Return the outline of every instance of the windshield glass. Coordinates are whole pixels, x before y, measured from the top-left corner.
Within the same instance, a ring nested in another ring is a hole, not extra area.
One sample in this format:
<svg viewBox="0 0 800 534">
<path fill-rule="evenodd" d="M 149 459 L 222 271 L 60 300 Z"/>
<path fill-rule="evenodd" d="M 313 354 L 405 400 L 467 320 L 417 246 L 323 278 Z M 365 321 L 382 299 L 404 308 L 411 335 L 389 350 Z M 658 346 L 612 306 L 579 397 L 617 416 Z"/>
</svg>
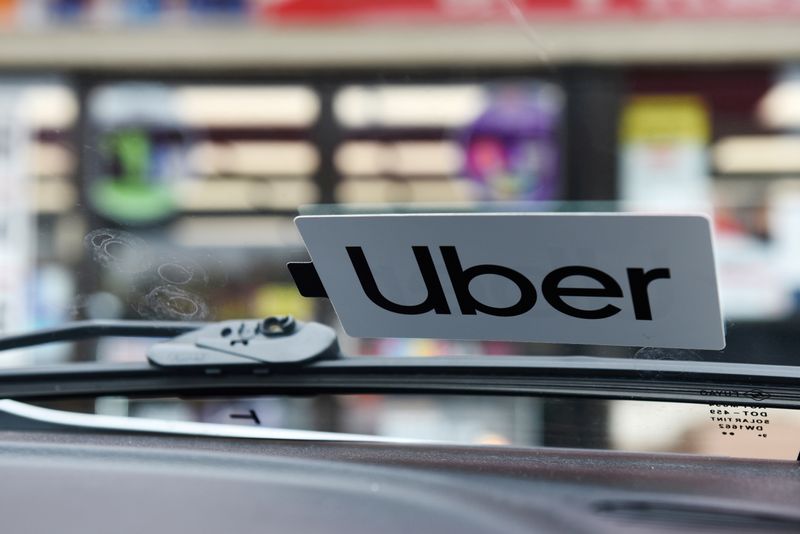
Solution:
<svg viewBox="0 0 800 534">
<path fill-rule="evenodd" d="M 0 335 L 91 319 L 206 321 L 286 315 L 335 327 L 344 354 L 422 357 L 449 355 L 601 356 L 795 366 L 800 337 L 800 83 L 800 1 L 593 0 L 181 1 L 35 1 L 0 1 Z M 406 338 L 357 338 L 346 335 L 329 300 L 302 297 L 285 265 L 309 260 L 308 252 L 292 219 L 299 214 L 420 213 L 698 213 L 710 217 L 727 347 L 719 351 L 685 349 Z M 152 340 L 115 338 L 2 352 L 2 366 L 24 366 L 94 360 L 108 363 L 141 361 Z M 615 424 L 645 429 L 632 411 L 619 410 Z M 418 414 L 442 415 L 439 405 L 421 403 Z M 337 403 L 324 400 L 313 409 L 337 411 Z M 377 413 L 390 405 L 378 400 L 368 406 Z M 528 407 L 541 424 L 544 411 Z"/>
</svg>

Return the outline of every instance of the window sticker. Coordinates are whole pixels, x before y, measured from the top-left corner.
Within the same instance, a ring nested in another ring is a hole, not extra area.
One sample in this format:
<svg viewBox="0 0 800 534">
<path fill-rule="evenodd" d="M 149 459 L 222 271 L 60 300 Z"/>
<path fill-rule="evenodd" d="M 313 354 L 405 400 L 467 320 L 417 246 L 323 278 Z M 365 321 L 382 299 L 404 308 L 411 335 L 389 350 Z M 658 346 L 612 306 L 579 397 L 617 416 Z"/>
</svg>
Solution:
<svg viewBox="0 0 800 534">
<path fill-rule="evenodd" d="M 700 215 L 575 214 L 428 214 L 424 215 L 362 215 L 302 216 L 295 219 L 313 263 L 288 265 L 303 296 L 329 297 L 347 333 L 357 337 L 401 337 L 635 346 L 721 350 L 725 345 L 709 219 Z"/>
</svg>

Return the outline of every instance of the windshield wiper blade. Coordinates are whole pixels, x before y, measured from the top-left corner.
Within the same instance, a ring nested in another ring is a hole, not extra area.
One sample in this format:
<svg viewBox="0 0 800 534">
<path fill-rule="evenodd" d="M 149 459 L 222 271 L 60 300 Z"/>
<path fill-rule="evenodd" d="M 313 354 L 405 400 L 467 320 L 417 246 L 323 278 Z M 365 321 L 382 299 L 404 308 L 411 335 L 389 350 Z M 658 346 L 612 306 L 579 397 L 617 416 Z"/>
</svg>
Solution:
<svg viewBox="0 0 800 534">
<path fill-rule="evenodd" d="M 702 403 L 740 404 L 800 409 L 800 371 L 782 366 L 691 362 L 691 367 L 673 365 L 686 362 L 577 357 L 552 358 L 544 357 L 489 357 L 385 358 L 357 357 L 318 361 L 303 366 L 271 368 L 265 365 L 210 366 L 206 368 L 160 368 L 144 363 L 112 364 L 80 363 L 47 368 L 0 369 L 0 397 L 15 400 L 118 395 L 158 397 L 348 394 L 418 394 L 547 396 Z"/>
<path fill-rule="evenodd" d="M 519 395 L 738 404 L 794 408 L 800 408 L 800 369 L 791 367 L 710 362 L 578 357 L 532 357 L 514 356 L 413 358 L 401 357 L 346 357 L 340 352 L 333 329 L 314 323 L 296 323 L 288 329 L 284 317 L 259 321 L 230 321 L 207 325 L 150 348 L 150 363 L 107 364 L 81 363 L 49 367 L 0 369 L 0 397 L 15 400 L 116 395 L 172 397 L 181 396 L 305 395 L 375 393 Z"/>
<path fill-rule="evenodd" d="M 121 320 L 90 320 L 86 321 L 78 321 L 47 329 L 38 330 L 34 332 L 4 336 L 0 338 L 0 351 L 40 345 L 48 343 L 74 341 L 92 338 L 117 336 L 126 337 L 171 337 L 183 334 L 203 327 L 206 323 L 195 323 L 172 321 L 143 321 Z"/>
</svg>

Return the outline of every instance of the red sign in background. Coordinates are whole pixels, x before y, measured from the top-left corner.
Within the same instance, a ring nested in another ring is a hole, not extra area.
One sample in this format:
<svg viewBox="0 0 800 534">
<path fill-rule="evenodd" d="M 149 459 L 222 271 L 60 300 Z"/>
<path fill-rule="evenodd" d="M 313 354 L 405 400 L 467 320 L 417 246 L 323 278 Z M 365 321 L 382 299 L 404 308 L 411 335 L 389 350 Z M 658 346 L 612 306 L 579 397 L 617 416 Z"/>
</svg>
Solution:
<svg viewBox="0 0 800 534">
<path fill-rule="evenodd" d="M 412 21 L 448 22 L 509 19 L 515 10 L 529 18 L 578 19 L 605 18 L 680 18 L 708 17 L 719 18 L 800 16 L 800 0 L 379 0 L 279 0 L 266 3 L 262 15 L 269 20 L 305 22 L 333 22 L 372 21 L 378 23 Z"/>
</svg>

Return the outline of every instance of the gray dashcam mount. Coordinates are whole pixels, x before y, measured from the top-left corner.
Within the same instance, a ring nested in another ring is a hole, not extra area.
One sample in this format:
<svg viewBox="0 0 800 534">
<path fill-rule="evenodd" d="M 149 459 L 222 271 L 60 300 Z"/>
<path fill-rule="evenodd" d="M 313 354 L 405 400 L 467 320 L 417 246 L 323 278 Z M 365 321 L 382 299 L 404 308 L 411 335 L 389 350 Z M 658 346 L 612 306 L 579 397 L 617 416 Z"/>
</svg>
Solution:
<svg viewBox="0 0 800 534">
<path fill-rule="evenodd" d="M 290 316 L 274 316 L 259 320 L 230 320 L 208 325 L 151 346 L 146 354 L 151 364 L 161 367 L 194 367 L 254 365 L 272 367 L 302 365 L 321 360 L 337 359 L 341 356 L 336 335 L 332 328 L 318 323 L 297 321 Z"/>
</svg>

